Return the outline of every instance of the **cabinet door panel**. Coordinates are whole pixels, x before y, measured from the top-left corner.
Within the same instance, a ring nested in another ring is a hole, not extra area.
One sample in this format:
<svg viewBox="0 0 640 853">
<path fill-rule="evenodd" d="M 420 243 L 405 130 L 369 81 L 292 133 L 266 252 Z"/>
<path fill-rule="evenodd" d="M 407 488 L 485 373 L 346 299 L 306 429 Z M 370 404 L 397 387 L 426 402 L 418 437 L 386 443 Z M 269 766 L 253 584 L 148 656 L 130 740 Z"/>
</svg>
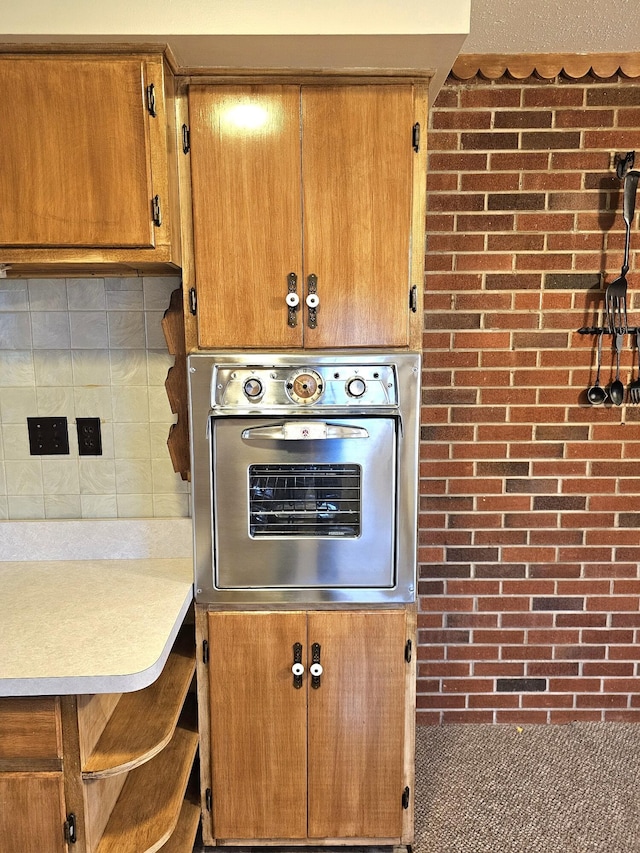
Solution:
<svg viewBox="0 0 640 853">
<path fill-rule="evenodd" d="M 297 612 L 279 613 L 257 612 L 213 613 L 209 613 L 211 753 L 213 782 L 213 835 L 222 839 L 301 838 L 306 837 L 306 690 L 293 688 L 292 670 L 294 642 L 306 646 L 306 614 Z"/>
<path fill-rule="evenodd" d="M 409 265 L 413 156 L 411 137 L 413 122 L 413 91 L 411 85 L 385 86 L 366 85 L 335 87 L 302 87 L 302 142 L 305 275 L 316 274 L 319 302 L 317 329 L 308 329 L 305 316 L 305 347 L 356 346 L 407 346 L 408 340 L 410 269 Z"/>
<path fill-rule="evenodd" d="M 309 743 L 308 748 L 308 833 L 310 838 L 400 837 L 402 829 L 402 788 L 406 667 L 403 652 L 405 640 L 405 614 L 401 611 L 310 612 L 308 630 L 309 650 L 314 642 L 321 644 L 321 662 L 324 669 L 319 689 L 309 687 L 308 710 Z"/>
<path fill-rule="evenodd" d="M 34 773 L 0 773 L 0 848 L 3 853 L 25 853 L 25 851 L 38 851 L 38 853 L 63 853 L 67 848 L 64 837 L 64 804 L 63 783 L 62 774 Z"/>
<path fill-rule="evenodd" d="M 191 87 L 189 93 L 195 265 L 198 300 L 198 334 L 200 347 L 277 347 L 300 346 L 302 341 L 301 311 L 296 328 L 288 326 L 287 277 L 291 271 L 300 277 L 302 272 L 299 103 L 299 86 Z"/>
<path fill-rule="evenodd" d="M 0 107 L 3 115 L 0 125 L 0 245 L 20 247 L 154 247 L 154 235 L 151 212 L 152 188 L 148 117 L 144 103 L 144 77 L 142 61 L 122 58 L 115 61 L 48 57 L 0 58 Z"/>
</svg>

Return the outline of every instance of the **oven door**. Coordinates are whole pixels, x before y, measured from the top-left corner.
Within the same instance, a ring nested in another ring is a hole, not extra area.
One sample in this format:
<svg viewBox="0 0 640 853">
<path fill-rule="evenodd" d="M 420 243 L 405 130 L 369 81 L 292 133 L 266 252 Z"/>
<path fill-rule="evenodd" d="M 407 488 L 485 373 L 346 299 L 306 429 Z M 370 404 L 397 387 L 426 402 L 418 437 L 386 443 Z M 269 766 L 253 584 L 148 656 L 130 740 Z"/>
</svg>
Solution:
<svg viewBox="0 0 640 853">
<path fill-rule="evenodd" d="M 393 588 L 395 580 L 396 487 L 398 424 L 395 417 L 309 418 L 234 417 L 211 418 L 212 455 L 214 586 L 219 589 Z"/>
</svg>

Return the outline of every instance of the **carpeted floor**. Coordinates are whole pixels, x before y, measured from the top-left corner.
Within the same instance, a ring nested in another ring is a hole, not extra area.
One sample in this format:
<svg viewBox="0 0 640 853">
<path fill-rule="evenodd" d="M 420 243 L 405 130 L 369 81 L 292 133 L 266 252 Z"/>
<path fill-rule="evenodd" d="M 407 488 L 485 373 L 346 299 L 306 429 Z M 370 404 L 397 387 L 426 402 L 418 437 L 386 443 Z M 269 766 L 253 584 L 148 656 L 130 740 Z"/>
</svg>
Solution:
<svg viewBox="0 0 640 853">
<path fill-rule="evenodd" d="M 640 853 L 640 726 L 634 724 L 580 723 L 558 726 L 510 726 L 468 725 L 418 728 L 416 752 L 416 817 L 414 853 Z M 324 853 L 334 849 L 347 853 L 348 848 L 313 848 Z M 271 847 L 269 853 L 296 849 Z M 196 846 L 194 853 L 216 849 Z M 236 848 L 236 853 L 257 848 Z"/>
<path fill-rule="evenodd" d="M 472 725 L 419 728 L 417 735 L 416 853 L 638 853 L 640 849 L 640 726 L 632 724 L 578 723 L 560 726 L 527 726 L 523 727 Z"/>
</svg>

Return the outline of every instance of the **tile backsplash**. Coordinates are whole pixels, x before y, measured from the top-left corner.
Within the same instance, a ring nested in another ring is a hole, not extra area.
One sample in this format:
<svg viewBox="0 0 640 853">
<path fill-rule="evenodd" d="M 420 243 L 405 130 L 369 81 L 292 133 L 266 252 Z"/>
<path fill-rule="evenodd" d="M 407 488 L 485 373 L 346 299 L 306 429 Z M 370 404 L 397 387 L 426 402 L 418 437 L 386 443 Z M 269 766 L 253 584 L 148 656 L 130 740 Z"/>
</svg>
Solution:
<svg viewBox="0 0 640 853">
<path fill-rule="evenodd" d="M 147 517 L 182 517 L 190 515 L 188 486 L 173 470 L 166 444 L 169 427 L 174 421 L 163 384 L 173 359 L 168 353 L 160 323 L 173 289 L 181 285 L 178 277 L 150 277 L 140 278 L 0 279 L 0 519 Z M 31 456 L 26 419 L 33 416 L 67 417 L 69 428 L 70 455 Z M 75 421 L 76 417 L 101 418 L 102 456 L 79 456 Z"/>
</svg>

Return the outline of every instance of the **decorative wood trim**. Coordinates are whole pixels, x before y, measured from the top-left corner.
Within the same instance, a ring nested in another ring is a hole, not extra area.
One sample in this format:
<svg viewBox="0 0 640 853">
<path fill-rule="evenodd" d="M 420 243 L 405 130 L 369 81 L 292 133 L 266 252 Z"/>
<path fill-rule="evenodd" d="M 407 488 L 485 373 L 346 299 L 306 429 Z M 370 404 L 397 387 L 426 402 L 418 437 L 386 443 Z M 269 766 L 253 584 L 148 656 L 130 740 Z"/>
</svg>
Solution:
<svg viewBox="0 0 640 853">
<path fill-rule="evenodd" d="M 172 412 L 178 415 L 177 422 L 171 426 L 167 443 L 175 473 L 180 473 L 183 480 L 189 480 L 190 470 L 187 371 L 182 289 L 178 288 L 172 292 L 169 307 L 163 316 L 162 327 L 169 353 L 175 357 L 175 364 L 169 369 L 165 385 Z"/>
<path fill-rule="evenodd" d="M 558 76 L 577 79 L 590 75 L 602 79 L 610 78 L 619 74 L 631 79 L 640 77 L 640 53 L 627 53 L 621 54 L 604 53 L 600 54 L 471 54 L 459 56 L 452 68 L 452 76 L 462 81 L 470 79 L 478 75 L 489 80 L 495 80 L 505 76 L 518 80 L 534 76 L 544 79 L 552 79 Z"/>
</svg>

